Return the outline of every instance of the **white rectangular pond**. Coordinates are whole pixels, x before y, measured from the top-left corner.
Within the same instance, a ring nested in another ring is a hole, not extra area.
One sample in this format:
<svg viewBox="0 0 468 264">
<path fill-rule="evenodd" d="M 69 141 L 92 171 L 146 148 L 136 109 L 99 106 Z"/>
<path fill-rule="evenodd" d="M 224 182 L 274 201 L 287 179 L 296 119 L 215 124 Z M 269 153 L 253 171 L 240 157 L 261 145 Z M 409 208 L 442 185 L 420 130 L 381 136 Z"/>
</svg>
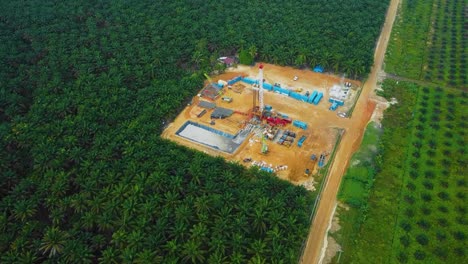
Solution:
<svg viewBox="0 0 468 264">
<path fill-rule="evenodd" d="M 176 135 L 180 136 L 189 140 L 202 144 L 211 148 L 232 154 L 237 150 L 237 149 L 243 142 L 248 135 L 249 131 L 241 130 L 239 134 L 233 135 L 217 130 L 207 126 L 196 123 L 188 120 L 185 124 L 180 127 L 176 133 Z"/>
</svg>

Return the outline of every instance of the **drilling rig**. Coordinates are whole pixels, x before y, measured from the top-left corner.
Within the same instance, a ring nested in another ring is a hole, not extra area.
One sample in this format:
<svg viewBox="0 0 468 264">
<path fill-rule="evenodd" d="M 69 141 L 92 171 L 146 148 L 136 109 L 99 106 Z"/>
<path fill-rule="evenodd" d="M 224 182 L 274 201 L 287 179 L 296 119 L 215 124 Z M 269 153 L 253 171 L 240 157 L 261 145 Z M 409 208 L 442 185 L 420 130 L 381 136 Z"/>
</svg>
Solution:
<svg viewBox="0 0 468 264">
<path fill-rule="evenodd" d="M 258 83 L 258 87 L 254 87 L 253 90 L 254 90 L 253 97 L 253 115 L 258 117 L 260 121 L 261 120 L 263 115 L 264 105 L 264 95 L 263 82 L 264 78 L 263 73 L 263 67 L 264 67 L 261 63 L 259 66 Z M 257 98 L 258 97 L 259 106 L 256 105 Z"/>
</svg>

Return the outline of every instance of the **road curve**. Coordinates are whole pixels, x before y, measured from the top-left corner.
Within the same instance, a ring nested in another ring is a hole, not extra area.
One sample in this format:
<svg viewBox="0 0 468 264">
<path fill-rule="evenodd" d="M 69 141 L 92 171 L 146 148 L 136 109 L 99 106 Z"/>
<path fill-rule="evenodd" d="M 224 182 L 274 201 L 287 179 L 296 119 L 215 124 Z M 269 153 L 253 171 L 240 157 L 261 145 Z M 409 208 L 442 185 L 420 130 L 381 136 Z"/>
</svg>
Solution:
<svg viewBox="0 0 468 264">
<path fill-rule="evenodd" d="M 319 263 L 322 249 L 326 235 L 328 224 L 332 216 L 333 209 L 336 203 L 336 198 L 342 177 L 347 169 L 348 162 L 361 143 L 364 130 L 370 118 L 375 105 L 370 99 L 371 94 L 374 90 L 376 86 L 379 72 L 382 67 L 388 43 L 400 0 L 391 0 L 387 13 L 384 25 L 375 50 L 374 59 L 374 63 L 369 76 L 363 87 L 363 90 L 357 103 L 351 119 L 353 125 L 346 130 L 343 136 L 335 157 L 334 163 L 329 173 L 328 179 L 322 193 L 320 202 L 308 236 L 304 252 L 300 263 L 309 264 Z"/>
</svg>

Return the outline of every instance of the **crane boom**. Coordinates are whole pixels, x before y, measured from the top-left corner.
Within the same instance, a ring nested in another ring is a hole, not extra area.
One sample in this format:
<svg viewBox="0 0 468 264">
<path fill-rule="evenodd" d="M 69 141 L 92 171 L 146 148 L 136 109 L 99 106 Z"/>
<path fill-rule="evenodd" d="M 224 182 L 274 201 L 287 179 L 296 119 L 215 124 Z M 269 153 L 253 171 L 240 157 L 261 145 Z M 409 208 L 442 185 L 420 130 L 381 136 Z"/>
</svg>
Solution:
<svg viewBox="0 0 468 264">
<path fill-rule="evenodd" d="M 205 78 L 211 83 L 213 83 L 212 79 L 210 78 L 208 74 L 204 73 Z"/>
</svg>

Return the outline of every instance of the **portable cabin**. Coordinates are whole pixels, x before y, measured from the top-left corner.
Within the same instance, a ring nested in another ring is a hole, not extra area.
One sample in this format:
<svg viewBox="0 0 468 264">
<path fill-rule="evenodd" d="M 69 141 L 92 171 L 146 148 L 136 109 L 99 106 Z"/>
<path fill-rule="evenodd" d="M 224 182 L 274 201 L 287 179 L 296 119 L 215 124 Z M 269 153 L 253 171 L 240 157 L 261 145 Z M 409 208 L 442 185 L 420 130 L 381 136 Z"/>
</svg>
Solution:
<svg viewBox="0 0 468 264">
<path fill-rule="evenodd" d="M 294 120 L 293 123 L 293 125 L 299 128 L 306 130 L 307 128 L 307 124 L 304 122 L 298 120 Z"/>
<path fill-rule="evenodd" d="M 317 90 L 316 92 L 315 90 L 310 96 L 307 102 L 309 103 L 313 103 L 314 100 L 318 94 Z"/>
<path fill-rule="evenodd" d="M 308 98 L 308 97 L 296 92 L 290 92 L 289 97 L 290 95 L 290 97 L 303 102 L 307 102 Z"/>
<path fill-rule="evenodd" d="M 298 144 L 297 142 L 298 147 L 302 147 L 304 140 L 305 142 L 306 136 L 305 135 L 301 136 L 301 137 L 298 142 Z"/>
<path fill-rule="evenodd" d="M 323 93 L 321 91 L 314 100 L 313 102 L 315 105 L 319 105 L 318 104 L 322 98 L 323 97 Z"/>
</svg>

